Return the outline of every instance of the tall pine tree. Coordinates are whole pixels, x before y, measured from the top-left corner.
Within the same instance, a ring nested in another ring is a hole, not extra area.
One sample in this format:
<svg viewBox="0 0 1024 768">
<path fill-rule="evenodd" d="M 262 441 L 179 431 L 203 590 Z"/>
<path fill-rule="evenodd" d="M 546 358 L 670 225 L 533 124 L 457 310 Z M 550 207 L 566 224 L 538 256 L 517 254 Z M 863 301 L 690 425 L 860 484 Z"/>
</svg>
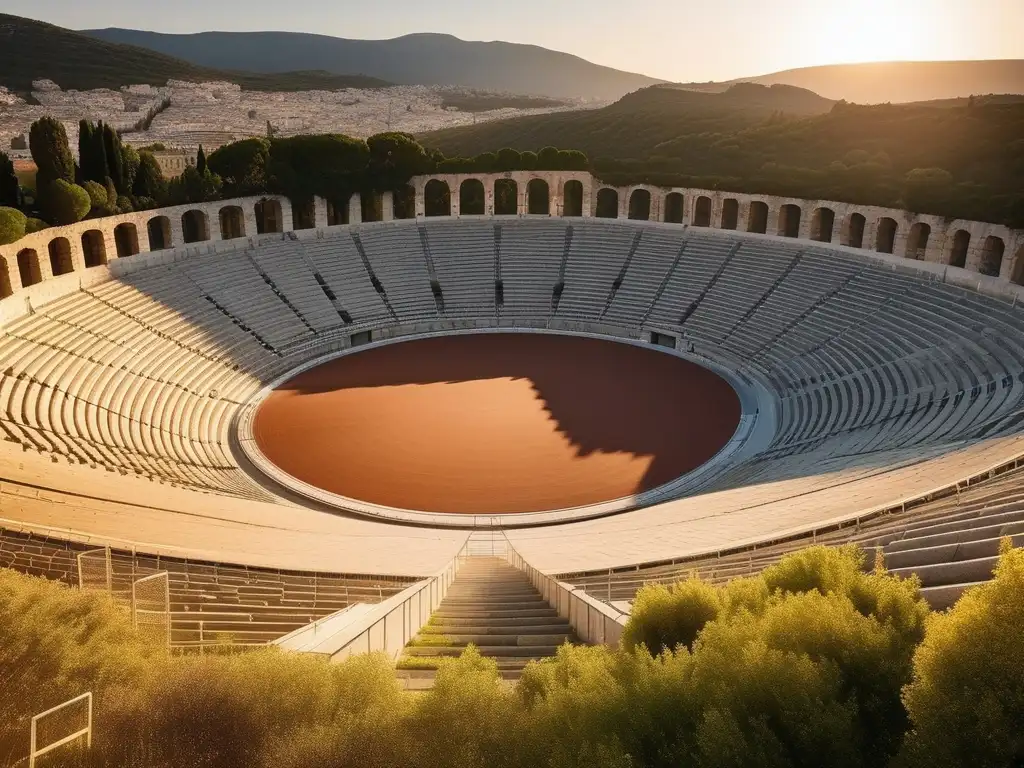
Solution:
<svg viewBox="0 0 1024 768">
<path fill-rule="evenodd" d="M 106 149 L 104 138 L 104 127 L 101 120 L 97 125 L 92 128 L 90 158 L 88 174 L 84 174 L 88 180 L 95 181 L 103 185 L 108 174 Z"/>
<path fill-rule="evenodd" d="M 30 129 L 30 150 L 37 167 L 37 188 L 41 189 L 59 179 L 72 184 L 75 182 L 75 165 L 74 158 L 69 146 L 67 133 L 62 123 L 54 118 L 46 116 L 34 122 Z"/>
</svg>

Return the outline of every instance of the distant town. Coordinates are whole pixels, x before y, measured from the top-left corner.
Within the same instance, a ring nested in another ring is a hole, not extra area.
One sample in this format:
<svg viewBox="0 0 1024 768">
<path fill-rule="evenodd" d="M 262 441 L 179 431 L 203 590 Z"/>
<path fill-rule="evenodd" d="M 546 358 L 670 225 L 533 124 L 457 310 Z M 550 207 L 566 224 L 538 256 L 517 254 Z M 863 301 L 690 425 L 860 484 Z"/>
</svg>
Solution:
<svg viewBox="0 0 1024 768">
<path fill-rule="evenodd" d="M 171 80 L 164 86 L 132 85 L 119 89 L 65 90 L 51 80 L 36 80 L 29 99 L 0 87 L 0 151 L 6 151 L 19 167 L 31 163 L 27 139 L 30 124 L 46 114 L 65 124 L 72 148 L 76 146 L 79 120 L 102 121 L 120 132 L 125 143 L 152 149 L 166 177 L 178 176 L 186 165 L 194 164 L 200 144 L 209 152 L 232 141 L 255 136 L 288 136 L 319 133 L 340 133 L 361 138 L 388 130 L 417 133 L 511 117 L 602 106 L 585 100 L 554 101 L 535 107 L 506 106 L 532 101 L 507 94 L 486 93 L 458 87 L 397 86 L 378 89 L 347 89 L 331 91 L 272 92 L 244 90 L 233 82 L 190 82 Z"/>
</svg>

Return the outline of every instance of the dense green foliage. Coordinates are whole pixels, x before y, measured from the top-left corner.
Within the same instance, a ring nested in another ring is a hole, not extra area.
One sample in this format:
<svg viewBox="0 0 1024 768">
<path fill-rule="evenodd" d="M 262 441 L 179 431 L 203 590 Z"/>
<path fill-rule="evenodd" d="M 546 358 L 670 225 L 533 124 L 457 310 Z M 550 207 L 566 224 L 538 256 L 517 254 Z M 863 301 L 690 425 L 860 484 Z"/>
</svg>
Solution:
<svg viewBox="0 0 1024 768">
<path fill-rule="evenodd" d="M 17 209 L 9 207 L 0 207 L 0 244 L 7 244 L 12 243 L 23 237 L 26 231 L 27 219 L 24 213 Z"/>
<path fill-rule="evenodd" d="M 422 142 L 449 155 L 478 153 L 504 146 L 533 151 L 555 142 L 579 148 L 591 158 L 595 173 L 611 184 L 649 183 L 670 186 L 688 186 L 908 208 L 922 212 L 1024 226 L 1024 104 L 974 98 L 964 106 L 896 105 L 862 106 L 829 102 L 799 89 L 744 84 L 722 93 L 698 93 L 659 86 L 634 93 L 603 109 L 532 116 L 439 131 L 421 136 Z"/>
<path fill-rule="evenodd" d="M 903 765 L 925 768 L 952 768 L 968 765 L 978 768 L 1016 768 L 1024 764 L 1024 644 L 1024 549 L 1009 550 L 1007 540 L 993 581 L 966 594 L 949 614 L 932 616 L 926 638 L 916 651 L 914 680 L 905 692 L 905 704 L 915 725 L 907 740 Z"/>
<path fill-rule="evenodd" d="M 37 167 L 37 188 L 42 189 L 54 181 L 63 180 L 73 184 L 76 179 L 74 159 L 69 147 L 67 133 L 62 123 L 52 117 L 46 116 L 34 122 L 31 127 L 29 142 L 31 153 Z"/>
<path fill-rule="evenodd" d="M 0 151 L 0 206 L 12 207 L 16 208 L 22 206 L 22 197 L 19 180 L 14 168 L 13 162 L 6 153 Z"/>
<path fill-rule="evenodd" d="M 40 188 L 40 193 L 48 219 L 52 224 L 59 225 L 73 224 L 83 219 L 89 213 L 92 203 L 89 193 L 82 187 L 68 182 L 61 178 L 44 188 Z"/>
<path fill-rule="evenodd" d="M 0 27 L 8 31 L 3 40 L 4 66 L 0 78 L 0 83 L 15 91 L 29 92 L 33 80 L 49 78 L 65 89 L 119 88 L 124 85 L 143 83 L 162 86 L 170 79 L 193 81 L 228 81 L 240 84 L 244 89 L 266 91 L 333 90 L 344 88 L 374 88 L 389 85 L 386 81 L 357 74 L 341 75 L 321 71 L 272 73 L 232 72 L 200 66 L 141 47 L 107 42 L 70 30 L 30 19 L 0 13 Z"/>
<path fill-rule="evenodd" d="M 759 575 L 715 586 L 692 580 L 671 589 L 648 587 L 638 599 L 623 649 L 563 646 L 554 660 L 529 666 L 516 687 L 501 684 L 495 663 L 470 649 L 460 659 L 442 661 L 436 686 L 424 695 L 403 695 L 386 658 L 365 655 L 337 665 L 269 650 L 240 656 L 171 657 L 156 653 L 132 633 L 127 617 L 103 596 L 0 570 L 0 761 L 24 753 L 27 716 L 89 688 L 97 693 L 95 748 L 67 764 L 89 768 L 170 768 L 184 765 L 217 768 L 471 767 L 626 768 L 752 768 L 1020 766 L 1024 751 L 1020 725 L 1024 719 L 1024 551 L 1005 548 L 993 583 L 971 591 L 945 615 L 930 615 L 919 597 L 916 582 L 865 570 L 858 550 L 813 548 L 791 556 Z M 652 656 L 645 644 L 662 648 Z"/>
</svg>

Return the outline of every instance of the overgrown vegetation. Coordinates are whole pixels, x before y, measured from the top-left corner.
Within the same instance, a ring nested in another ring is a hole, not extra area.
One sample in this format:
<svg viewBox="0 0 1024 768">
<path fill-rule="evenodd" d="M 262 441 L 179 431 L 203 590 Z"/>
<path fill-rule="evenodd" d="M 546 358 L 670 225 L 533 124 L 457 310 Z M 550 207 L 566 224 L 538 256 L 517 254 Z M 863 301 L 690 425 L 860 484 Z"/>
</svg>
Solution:
<svg viewBox="0 0 1024 768">
<path fill-rule="evenodd" d="M 670 588 L 649 586 L 639 594 L 622 649 L 563 646 L 554 660 L 529 666 L 516 686 L 501 683 L 494 663 L 470 649 L 459 660 L 436 659 L 437 685 L 425 695 L 401 693 L 386 658 L 365 655 L 337 665 L 270 650 L 235 656 L 168 657 L 137 639 L 125 615 L 103 596 L 0 570 L 0 763 L 12 764 L 25 754 L 28 716 L 90 688 L 97 693 L 95 747 L 64 762 L 82 768 L 341 768 L 349 766 L 609 768 L 891 766 L 1018 766 L 1024 756 L 1024 552 L 1005 545 L 993 583 L 971 590 L 948 614 L 931 615 L 919 597 L 917 584 L 880 571 L 866 572 L 858 550 L 813 548 L 788 557 L 760 575 L 715 586 L 692 579 Z"/>
<path fill-rule="evenodd" d="M 576 147 L 590 156 L 595 174 L 613 185 L 645 183 L 669 186 L 688 186 L 905 208 L 926 213 L 1024 226 L 1024 103 L 1006 98 L 972 98 L 962 105 L 862 105 L 835 103 L 796 87 L 740 84 L 722 93 L 704 93 L 657 86 L 632 93 L 604 109 L 530 116 L 438 131 L 420 136 L 422 142 L 449 155 L 474 154 L 506 146 L 526 151 L 554 143 Z M 922 187 L 919 171 L 938 169 Z"/>
</svg>

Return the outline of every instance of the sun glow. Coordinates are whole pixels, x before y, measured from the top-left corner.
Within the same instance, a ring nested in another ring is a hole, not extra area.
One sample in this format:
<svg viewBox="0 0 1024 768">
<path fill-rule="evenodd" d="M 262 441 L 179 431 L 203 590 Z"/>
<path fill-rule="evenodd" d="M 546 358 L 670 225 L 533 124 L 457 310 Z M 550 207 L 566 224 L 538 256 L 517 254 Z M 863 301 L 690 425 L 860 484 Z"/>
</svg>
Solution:
<svg viewBox="0 0 1024 768">
<path fill-rule="evenodd" d="M 937 31 L 927 0 L 862 0 L 839 7 L 833 4 L 821 4 L 817 10 L 805 15 L 801 25 L 806 46 L 801 57 L 819 63 L 851 63 L 929 59 L 937 57 L 933 48 Z"/>
</svg>

